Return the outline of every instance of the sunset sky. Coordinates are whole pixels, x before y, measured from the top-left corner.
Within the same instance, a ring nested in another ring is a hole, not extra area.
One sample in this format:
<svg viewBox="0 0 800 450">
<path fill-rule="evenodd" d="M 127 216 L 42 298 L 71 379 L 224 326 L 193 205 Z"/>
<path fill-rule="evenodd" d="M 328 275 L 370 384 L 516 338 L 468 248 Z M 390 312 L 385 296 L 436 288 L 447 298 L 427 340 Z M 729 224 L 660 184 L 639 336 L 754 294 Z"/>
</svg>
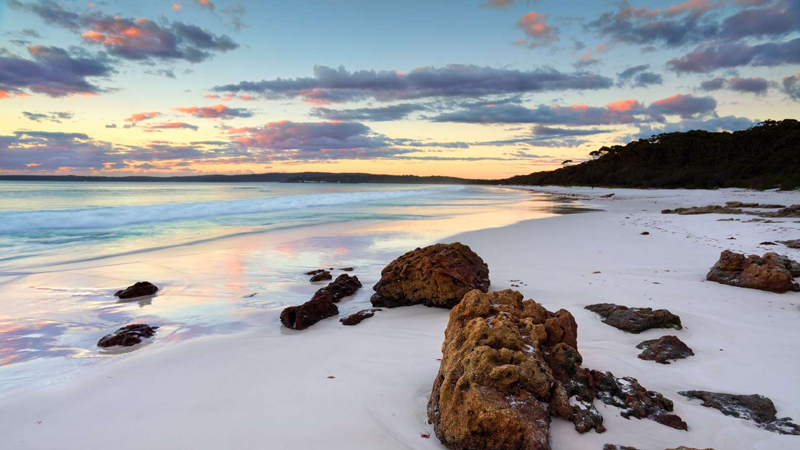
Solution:
<svg viewBox="0 0 800 450">
<path fill-rule="evenodd" d="M 665 131 L 745 129 L 764 119 L 800 118 L 800 0 L 575 1 L 533 0 L 333 0 L 263 1 L 183 0 L 96 1 L 0 0 L 0 174 L 163 175 L 318 171 L 457 176 L 475 178 L 498 178 L 556 168 L 567 158 L 578 162 L 602 145 L 621 144 Z"/>
</svg>

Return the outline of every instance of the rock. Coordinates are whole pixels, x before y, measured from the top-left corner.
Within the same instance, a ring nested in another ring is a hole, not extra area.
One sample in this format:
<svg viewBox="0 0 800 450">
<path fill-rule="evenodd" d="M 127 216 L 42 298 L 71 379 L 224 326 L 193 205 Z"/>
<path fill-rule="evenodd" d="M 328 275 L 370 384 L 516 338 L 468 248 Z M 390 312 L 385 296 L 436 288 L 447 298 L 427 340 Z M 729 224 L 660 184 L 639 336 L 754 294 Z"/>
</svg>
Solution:
<svg viewBox="0 0 800 450">
<path fill-rule="evenodd" d="M 302 330 L 307 328 L 321 320 L 338 314 L 338 308 L 334 303 L 327 299 L 321 299 L 317 300 L 311 300 L 298 306 L 287 307 L 281 312 L 280 319 L 283 325 L 290 329 Z"/>
<path fill-rule="evenodd" d="M 338 269 L 346 272 L 354 271 L 353 270 L 355 269 L 352 267 L 344 267 L 346 268 L 342 268 Z"/>
<path fill-rule="evenodd" d="M 662 364 L 670 364 L 669 360 L 674 360 L 686 358 L 694 355 L 692 349 L 690 348 L 676 336 L 668 335 L 655 340 L 651 340 L 643 341 L 635 347 L 644 350 L 637 356 L 641 359 L 646 360 L 653 360 Z"/>
<path fill-rule="evenodd" d="M 123 327 L 114 332 L 103 337 L 98 341 L 97 346 L 105 348 L 115 346 L 132 346 L 141 343 L 142 339 L 149 338 L 155 335 L 156 331 L 159 327 L 155 326 L 152 327 L 146 324 L 132 324 Z"/>
<path fill-rule="evenodd" d="M 627 418 L 634 417 L 640 419 L 646 418 L 678 430 L 687 430 L 688 426 L 679 416 L 672 414 L 673 408 L 673 402 L 659 393 L 647 390 L 634 378 L 630 377 L 616 378 L 611 372 L 595 371 L 591 371 L 597 393 L 597 398 L 606 404 L 622 408 L 621 416 Z"/>
<path fill-rule="evenodd" d="M 645 231 L 641 233 L 640 234 L 640 235 L 644 235 L 645 236 L 650 234 L 649 232 Z"/>
<path fill-rule="evenodd" d="M 283 325 L 289 328 L 300 330 L 305 329 L 321 320 L 338 314 L 338 307 L 334 304 L 347 296 L 354 294 L 362 285 L 356 276 L 352 277 L 346 274 L 342 274 L 337 279 L 326 286 L 318 290 L 310 300 L 302 305 L 285 308 L 280 315 L 280 319 Z"/>
<path fill-rule="evenodd" d="M 131 286 L 123 290 L 120 290 L 115 293 L 114 296 L 124 299 L 134 298 L 144 296 L 154 295 L 159 289 L 158 287 L 147 281 L 138 282 Z"/>
<path fill-rule="evenodd" d="M 332 276 L 330 272 L 326 270 L 322 270 L 322 271 L 315 274 L 310 278 L 310 282 L 315 282 L 324 281 L 332 279 Z"/>
<path fill-rule="evenodd" d="M 358 312 L 342 318 L 341 317 L 340 322 L 344 325 L 349 326 L 353 326 L 358 324 L 364 320 L 373 317 L 375 312 L 382 311 L 381 309 L 377 308 L 372 308 L 359 311 Z"/>
<path fill-rule="evenodd" d="M 790 240 L 778 241 L 778 243 L 780 243 L 790 248 L 795 249 L 800 249 L 800 239 L 793 239 L 795 240 Z"/>
<path fill-rule="evenodd" d="M 466 293 L 474 289 L 486 292 L 490 284 L 488 267 L 481 258 L 467 246 L 457 242 L 452 244 L 438 244 L 413 250 L 397 258 L 382 270 L 380 279 L 374 287 L 375 293 L 371 299 L 372 305 L 378 307 L 395 307 L 422 304 L 431 307 L 451 308 L 459 302 Z"/>
<path fill-rule="evenodd" d="M 703 214 L 755 214 L 751 212 L 746 212 L 740 209 L 727 206 L 710 205 L 706 206 L 684 208 L 668 209 L 662 210 L 662 214 L 694 215 Z"/>
<path fill-rule="evenodd" d="M 577 323 L 568 311 L 551 312 L 532 300 L 524 300 L 519 292 L 509 290 L 487 293 L 473 289 L 451 311 L 443 345 L 443 358 L 428 402 L 428 418 L 441 442 L 450 449 L 521 449 L 542 450 L 549 449 L 549 423 L 552 415 L 572 422 L 578 432 L 605 431 L 602 416 L 593 403 L 595 398 L 623 408 L 623 417 L 648 418 L 679 429 L 686 429 L 686 424 L 672 413 L 672 402 L 657 393 L 645 390 L 635 379 L 618 380 L 609 373 L 594 371 L 581 367 L 582 358 L 577 348 Z"/>
<path fill-rule="evenodd" d="M 646 330 L 654 328 L 669 328 L 682 329 L 680 318 L 669 311 L 664 309 L 654 310 L 650 308 L 630 308 L 620 305 L 605 303 L 587 305 L 585 309 L 592 311 L 600 315 L 604 323 L 624 331 L 635 333 L 639 333 Z"/>
<path fill-rule="evenodd" d="M 726 250 L 721 253 L 720 258 L 707 275 L 707 280 L 734 286 L 764 290 L 779 293 L 790 291 L 800 291 L 800 286 L 793 281 L 793 277 L 800 277 L 800 264 L 786 257 L 770 252 L 761 257 L 755 255 L 747 256 Z"/>
<path fill-rule="evenodd" d="M 778 245 L 774 242 L 769 241 L 766 241 L 762 242 L 758 245 L 763 245 L 767 246 Z"/>
<path fill-rule="evenodd" d="M 791 422 L 791 418 L 777 418 L 777 412 L 773 402 L 768 398 L 758 394 L 748 395 L 740 395 L 693 390 L 678 393 L 690 399 L 698 399 L 703 401 L 702 406 L 716 409 L 729 416 L 753 421 L 764 429 L 781 434 L 794 435 L 800 435 L 800 426 Z"/>
<path fill-rule="evenodd" d="M 747 203 L 740 202 L 736 201 L 732 201 L 730 202 L 726 202 L 726 206 L 734 208 L 753 208 L 774 209 L 785 208 L 785 205 L 771 204 Z"/>
<path fill-rule="evenodd" d="M 351 276 L 347 274 L 342 274 L 326 286 L 318 290 L 312 298 L 312 300 L 327 299 L 333 303 L 337 303 L 345 297 L 353 295 L 362 285 L 357 276 Z"/>
<path fill-rule="evenodd" d="M 597 197 L 600 198 L 610 198 L 614 197 L 615 193 L 611 193 L 609 194 L 604 195 Z"/>
<path fill-rule="evenodd" d="M 602 450 L 639 450 L 634 447 L 617 445 L 611 444 L 605 444 Z M 715 450 L 710 448 L 703 449 L 699 449 L 682 446 L 676 448 L 668 449 L 666 450 Z"/>
<path fill-rule="evenodd" d="M 315 269 L 317 270 L 313 270 L 306 272 L 305 271 L 305 275 L 316 275 L 327 271 L 324 269 Z"/>
<path fill-rule="evenodd" d="M 766 213 L 760 215 L 763 217 L 790 218 L 800 217 L 800 205 L 791 205 L 791 206 L 783 208 L 771 213 Z"/>
</svg>

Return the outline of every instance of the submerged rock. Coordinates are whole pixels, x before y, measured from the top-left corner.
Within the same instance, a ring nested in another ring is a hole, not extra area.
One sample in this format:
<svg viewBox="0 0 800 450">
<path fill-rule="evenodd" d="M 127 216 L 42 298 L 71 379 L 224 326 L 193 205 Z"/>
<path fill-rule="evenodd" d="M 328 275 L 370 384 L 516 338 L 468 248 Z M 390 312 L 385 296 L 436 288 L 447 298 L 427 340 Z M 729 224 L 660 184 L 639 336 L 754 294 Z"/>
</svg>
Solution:
<svg viewBox="0 0 800 450">
<path fill-rule="evenodd" d="M 600 315 L 604 323 L 624 331 L 635 333 L 639 333 L 646 330 L 654 328 L 669 328 L 682 329 L 680 318 L 669 311 L 664 309 L 654 310 L 650 308 L 630 308 L 625 306 L 607 303 L 587 305 L 585 309 L 592 311 Z"/>
<path fill-rule="evenodd" d="M 138 282 L 131 286 L 123 290 L 118 291 L 113 295 L 121 299 L 126 299 L 139 297 L 144 296 L 154 295 L 159 289 L 158 287 L 147 281 Z"/>
<path fill-rule="evenodd" d="M 155 326 L 152 327 L 146 324 L 132 324 L 123 327 L 114 332 L 103 337 L 98 341 L 97 346 L 105 348 L 115 346 L 132 346 L 141 343 L 142 339 L 149 338 L 155 335 L 156 331 L 159 327 Z"/>
<path fill-rule="evenodd" d="M 327 271 L 324 269 L 315 269 L 317 270 L 313 270 L 306 272 L 305 271 L 305 275 L 316 275 Z"/>
<path fill-rule="evenodd" d="M 459 302 L 466 293 L 474 289 L 486 292 L 490 284 L 488 267 L 481 258 L 467 246 L 457 242 L 452 244 L 438 244 L 422 248 L 418 248 L 403 255 L 393 261 L 382 270 L 380 279 L 374 287 L 375 293 L 370 300 L 374 307 L 394 307 L 421 304 L 432 307 L 451 308 Z"/>
<path fill-rule="evenodd" d="M 653 360 L 662 364 L 669 364 L 671 360 L 683 359 L 694 355 L 693 350 L 678 338 L 676 336 L 668 335 L 655 340 L 651 340 L 643 341 L 635 347 L 644 350 L 637 356 L 641 359 L 646 360 Z"/>
<path fill-rule="evenodd" d="M 340 322 L 344 325 L 349 326 L 353 326 L 359 324 L 365 319 L 373 317 L 375 312 L 383 311 L 378 308 L 372 308 L 359 311 L 358 312 L 342 318 L 341 317 Z"/>
<path fill-rule="evenodd" d="M 350 276 L 346 274 L 342 274 L 334 281 L 330 283 L 325 287 L 319 289 L 309 301 L 301 305 L 288 307 L 283 310 L 280 317 L 282 324 L 288 328 L 299 330 L 305 329 L 321 320 L 338 314 L 338 307 L 334 304 L 345 297 L 354 294 L 362 285 L 356 276 Z"/>
<path fill-rule="evenodd" d="M 800 277 L 800 263 L 792 260 L 787 257 L 771 252 L 761 257 L 754 255 L 747 256 L 743 254 L 726 250 L 721 253 L 720 258 L 707 275 L 707 280 L 734 286 L 764 290 L 779 293 L 790 291 L 800 291 L 800 286 L 794 282 L 793 277 Z"/>
<path fill-rule="evenodd" d="M 310 278 L 310 282 L 316 282 L 328 280 L 332 279 L 332 276 L 330 272 L 326 270 L 323 270 L 315 274 Z"/>
<path fill-rule="evenodd" d="M 698 399 L 703 401 L 702 406 L 716 409 L 729 416 L 753 421 L 764 429 L 781 434 L 800 435 L 800 426 L 791 422 L 791 418 L 777 418 L 777 412 L 773 402 L 768 398 L 759 394 L 747 395 L 740 395 L 693 390 L 678 393 L 690 399 Z"/>
<path fill-rule="evenodd" d="M 551 312 L 532 300 L 524 300 L 521 293 L 510 290 L 486 293 L 473 289 L 451 311 L 443 345 L 443 356 L 428 405 L 428 418 L 441 442 L 450 449 L 518 449 L 549 450 L 549 423 L 552 415 L 572 422 L 578 432 L 605 431 L 602 416 L 593 403 L 595 398 L 622 408 L 624 417 L 648 418 L 679 429 L 686 429 L 686 424 L 672 413 L 672 402 L 659 394 L 645 389 L 634 379 L 615 379 L 611 373 L 594 371 L 581 367 L 582 358 L 577 348 L 577 323 L 568 311 Z"/>
</svg>

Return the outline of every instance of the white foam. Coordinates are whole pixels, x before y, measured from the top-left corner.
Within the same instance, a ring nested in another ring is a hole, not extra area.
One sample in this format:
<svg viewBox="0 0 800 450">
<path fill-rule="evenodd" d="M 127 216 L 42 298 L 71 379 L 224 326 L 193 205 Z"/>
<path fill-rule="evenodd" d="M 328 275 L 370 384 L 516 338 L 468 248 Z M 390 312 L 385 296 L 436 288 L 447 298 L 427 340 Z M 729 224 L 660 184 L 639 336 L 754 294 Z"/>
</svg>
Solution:
<svg viewBox="0 0 800 450">
<path fill-rule="evenodd" d="M 410 197 L 431 195 L 464 189 L 461 185 L 435 188 L 369 191 L 343 193 L 286 196 L 239 200 L 185 203 L 169 203 L 131 206 L 65 210 L 33 211 L 0 213 L 0 234 L 11 234 L 30 231 L 108 228 L 137 224 L 209 218 L 219 216 L 244 215 L 358 203 L 382 201 Z"/>
</svg>

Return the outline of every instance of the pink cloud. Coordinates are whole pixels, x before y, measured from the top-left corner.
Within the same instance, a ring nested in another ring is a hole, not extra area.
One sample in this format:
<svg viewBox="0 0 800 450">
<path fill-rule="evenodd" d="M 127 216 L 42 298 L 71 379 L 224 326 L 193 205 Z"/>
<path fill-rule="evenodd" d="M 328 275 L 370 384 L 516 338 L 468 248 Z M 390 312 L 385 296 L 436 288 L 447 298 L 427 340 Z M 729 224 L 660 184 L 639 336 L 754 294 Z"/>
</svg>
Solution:
<svg viewBox="0 0 800 450">
<path fill-rule="evenodd" d="M 248 110 L 243 108 L 230 108 L 221 104 L 203 107 L 182 107 L 174 108 L 174 110 L 188 114 L 200 118 L 220 118 L 245 117 L 251 117 L 252 113 Z"/>
<path fill-rule="evenodd" d="M 534 40 L 528 45 L 539 46 L 558 40 L 558 35 L 556 30 L 551 26 L 546 23 L 548 16 L 546 15 L 535 12 L 530 12 L 520 18 L 518 22 L 518 27 L 522 28 L 527 35 Z"/>
<path fill-rule="evenodd" d="M 626 100 L 621 100 L 614 102 L 608 104 L 607 107 L 609 110 L 619 112 L 624 112 L 632 110 L 641 106 L 637 100 L 633 99 Z"/>
<path fill-rule="evenodd" d="M 129 118 L 123 119 L 127 122 L 131 122 L 136 123 L 146 120 L 151 119 L 160 115 L 160 112 L 144 112 L 140 113 L 136 113 L 132 114 Z"/>
</svg>

